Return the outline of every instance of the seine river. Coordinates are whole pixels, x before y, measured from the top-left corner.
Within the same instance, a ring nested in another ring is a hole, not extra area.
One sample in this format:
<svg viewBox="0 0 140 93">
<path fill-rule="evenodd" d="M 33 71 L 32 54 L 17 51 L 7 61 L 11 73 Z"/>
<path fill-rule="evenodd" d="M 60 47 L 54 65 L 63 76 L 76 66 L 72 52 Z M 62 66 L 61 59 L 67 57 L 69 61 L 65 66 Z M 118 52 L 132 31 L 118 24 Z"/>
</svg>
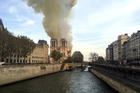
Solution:
<svg viewBox="0 0 140 93">
<path fill-rule="evenodd" d="M 53 74 L 40 77 L 24 81 L 17 83 L 2 87 L 0 87 L 0 93 L 118 93 L 115 91 L 103 82 L 100 80 L 95 76 L 89 72 L 71 71 L 73 72 L 62 72 Z"/>
</svg>

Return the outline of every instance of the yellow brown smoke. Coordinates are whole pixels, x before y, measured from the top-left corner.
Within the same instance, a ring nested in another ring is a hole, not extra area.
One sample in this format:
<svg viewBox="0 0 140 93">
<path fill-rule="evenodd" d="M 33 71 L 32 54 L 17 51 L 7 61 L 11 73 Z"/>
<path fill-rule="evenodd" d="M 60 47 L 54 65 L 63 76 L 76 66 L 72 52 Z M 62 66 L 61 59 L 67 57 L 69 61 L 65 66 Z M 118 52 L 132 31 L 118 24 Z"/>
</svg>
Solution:
<svg viewBox="0 0 140 93">
<path fill-rule="evenodd" d="M 76 4 L 76 0 L 25 0 L 23 1 L 27 1 L 28 5 L 29 6 L 30 6 L 34 9 L 36 13 L 42 13 L 44 15 L 43 24 L 44 27 L 48 35 L 52 38 L 61 39 L 59 38 L 64 38 L 71 42 L 72 40 L 71 26 L 68 23 L 70 17 L 68 16 L 70 16 L 72 7 Z"/>
</svg>

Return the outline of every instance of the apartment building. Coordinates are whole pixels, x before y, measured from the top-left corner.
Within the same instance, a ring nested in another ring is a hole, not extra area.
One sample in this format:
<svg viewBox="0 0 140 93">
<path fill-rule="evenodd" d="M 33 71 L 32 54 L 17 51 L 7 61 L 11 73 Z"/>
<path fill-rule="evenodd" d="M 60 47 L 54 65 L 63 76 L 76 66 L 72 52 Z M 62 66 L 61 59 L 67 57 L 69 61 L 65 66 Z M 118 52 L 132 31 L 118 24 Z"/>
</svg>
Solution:
<svg viewBox="0 0 140 93">
<path fill-rule="evenodd" d="M 122 55 L 123 57 L 123 51 L 124 53 L 123 49 L 123 45 L 127 40 L 128 42 L 129 36 L 126 34 L 122 35 L 119 35 L 117 40 L 111 43 L 111 46 L 110 44 L 106 50 L 106 54 L 107 60 L 113 60 L 111 61 L 121 62 L 123 59 Z M 108 56 L 113 56 L 111 57 Z M 109 51 L 111 52 L 108 52 Z"/>
<path fill-rule="evenodd" d="M 43 40 L 39 40 L 38 43 L 37 45 L 36 43 L 36 46 L 32 53 L 26 57 L 25 58 L 21 56 L 15 55 L 14 55 L 9 58 L 5 59 L 5 62 L 12 63 L 48 63 L 48 59 L 49 61 L 48 56 L 48 51 L 49 45 L 48 47 L 47 41 Z"/>
</svg>

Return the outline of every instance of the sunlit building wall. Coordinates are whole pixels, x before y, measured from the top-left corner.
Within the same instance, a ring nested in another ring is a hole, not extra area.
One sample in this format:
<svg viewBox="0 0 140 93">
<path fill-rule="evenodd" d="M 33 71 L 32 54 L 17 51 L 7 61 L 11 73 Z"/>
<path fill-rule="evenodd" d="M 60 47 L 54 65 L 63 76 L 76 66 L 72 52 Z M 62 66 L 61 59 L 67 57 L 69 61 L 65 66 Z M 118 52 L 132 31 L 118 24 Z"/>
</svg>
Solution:
<svg viewBox="0 0 140 93">
<path fill-rule="evenodd" d="M 129 41 L 126 46 L 127 46 L 127 48 L 126 55 L 127 55 L 126 59 L 129 61 L 139 61 L 140 59 L 140 31 L 137 31 L 137 33 L 133 33 L 130 38 Z"/>
<path fill-rule="evenodd" d="M 10 63 L 48 63 L 48 59 L 49 61 L 48 56 L 48 49 L 49 47 L 46 41 L 44 40 L 39 40 L 38 44 L 36 44 L 36 46 L 32 53 L 26 57 L 25 58 L 21 56 L 15 55 L 13 55 L 13 56 L 9 58 L 9 56 L 6 60 L 5 58 L 5 62 Z"/>
<path fill-rule="evenodd" d="M 51 39 L 50 44 L 50 54 L 53 53 L 51 52 L 55 50 L 58 51 L 62 54 L 63 57 L 61 58 L 61 62 L 65 60 L 65 58 L 66 60 L 68 56 L 71 56 L 71 48 L 69 44 L 71 42 L 69 42 L 65 39 L 53 39 L 55 38 Z M 51 57 L 51 62 L 55 62 L 54 61 Z"/>
</svg>

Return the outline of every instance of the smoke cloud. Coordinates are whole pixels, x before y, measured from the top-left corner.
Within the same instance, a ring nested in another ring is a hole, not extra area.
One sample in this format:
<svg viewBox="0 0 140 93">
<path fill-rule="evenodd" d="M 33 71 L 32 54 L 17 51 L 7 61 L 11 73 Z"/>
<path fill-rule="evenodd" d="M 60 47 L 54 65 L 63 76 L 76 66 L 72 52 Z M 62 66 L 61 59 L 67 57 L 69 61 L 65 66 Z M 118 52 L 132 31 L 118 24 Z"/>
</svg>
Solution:
<svg viewBox="0 0 140 93">
<path fill-rule="evenodd" d="M 44 16 L 43 21 L 43 25 L 48 35 L 52 38 L 54 38 L 59 39 L 64 38 L 69 41 L 71 42 L 72 40 L 72 36 L 71 27 L 68 22 L 70 18 L 72 7 L 76 4 L 77 0 L 25 0 L 23 1 L 27 1 L 28 6 L 32 7 L 35 11 L 37 13 L 42 13 Z"/>
</svg>

